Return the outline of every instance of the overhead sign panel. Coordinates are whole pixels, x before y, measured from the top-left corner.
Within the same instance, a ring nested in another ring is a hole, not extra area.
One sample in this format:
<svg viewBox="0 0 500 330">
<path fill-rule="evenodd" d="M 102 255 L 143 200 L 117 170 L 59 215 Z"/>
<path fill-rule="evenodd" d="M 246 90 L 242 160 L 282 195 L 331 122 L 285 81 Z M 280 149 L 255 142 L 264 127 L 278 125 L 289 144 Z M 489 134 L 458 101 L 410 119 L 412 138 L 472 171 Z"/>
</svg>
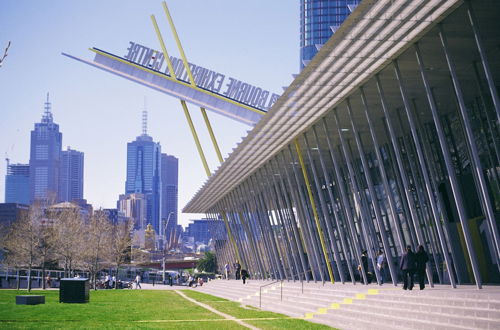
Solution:
<svg viewBox="0 0 500 330">
<path fill-rule="evenodd" d="M 91 49 L 95 54 L 94 61 L 89 61 L 64 53 L 63 55 L 122 77 L 193 104 L 199 106 L 246 124 L 255 125 L 276 101 L 279 95 L 229 76 L 192 63 L 188 63 L 197 86 L 190 84 L 182 60 L 172 56 L 170 58 L 176 77 L 171 77 L 163 53 L 159 51 L 131 41 L 123 57 L 112 54 L 96 48 Z"/>
</svg>

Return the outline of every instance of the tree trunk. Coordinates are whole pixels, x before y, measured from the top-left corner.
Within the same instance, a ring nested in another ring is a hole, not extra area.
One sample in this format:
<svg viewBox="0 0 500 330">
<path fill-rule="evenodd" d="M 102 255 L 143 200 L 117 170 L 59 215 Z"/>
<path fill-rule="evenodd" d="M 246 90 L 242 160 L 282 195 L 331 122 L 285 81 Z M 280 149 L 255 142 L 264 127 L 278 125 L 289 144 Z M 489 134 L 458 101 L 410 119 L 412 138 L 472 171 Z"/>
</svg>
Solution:
<svg viewBox="0 0 500 330">
<path fill-rule="evenodd" d="M 45 272 L 45 260 L 43 260 L 42 267 L 42 289 L 44 290 L 46 289 Z"/>
<path fill-rule="evenodd" d="M 16 286 L 17 290 L 20 290 L 20 272 L 18 268 L 17 273 L 17 281 Z"/>
<path fill-rule="evenodd" d="M 28 292 L 30 292 L 32 287 L 31 286 L 31 266 L 30 264 L 28 270 L 28 274 L 27 278 L 28 282 L 27 288 Z"/>
</svg>

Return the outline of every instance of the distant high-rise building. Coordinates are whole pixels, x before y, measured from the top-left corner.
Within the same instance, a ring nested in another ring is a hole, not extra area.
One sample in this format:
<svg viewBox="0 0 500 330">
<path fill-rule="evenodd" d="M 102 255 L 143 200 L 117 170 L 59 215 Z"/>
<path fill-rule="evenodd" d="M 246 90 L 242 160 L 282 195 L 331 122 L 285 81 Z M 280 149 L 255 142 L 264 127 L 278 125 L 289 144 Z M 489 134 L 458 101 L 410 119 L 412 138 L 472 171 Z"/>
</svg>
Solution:
<svg viewBox="0 0 500 330">
<path fill-rule="evenodd" d="M 165 154 L 161 154 L 161 186 L 162 190 L 161 199 L 161 211 L 162 227 L 165 231 L 165 235 L 167 239 L 172 235 L 170 235 L 177 225 L 178 205 L 178 158 Z"/>
<path fill-rule="evenodd" d="M 29 204 L 30 200 L 29 179 L 29 173 L 30 169 L 29 164 L 7 164 L 7 174 L 5 178 L 5 203 L 12 203 Z"/>
<path fill-rule="evenodd" d="M 49 94 L 47 94 L 47 100 L 45 103 L 45 111 L 40 123 L 35 123 L 34 130 L 31 131 L 31 142 L 30 159 L 29 163 L 30 169 L 29 179 L 30 183 L 30 202 L 37 200 L 46 200 L 53 201 L 58 198 L 60 161 L 62 141 L 62 133 L 59 132 L 59 125 L 54 123 L 51 111 L 51 104 L 49 101 Z"/>
<path fill-rule="evenodd" d="M 300 27 L 300 69 L 303 69 L 307 64 L 316 54 L 323 44 L 332 36 L 347 17 L 355 8 L 361 0 L 301 0 L 300 18 L 301 22 Z"/>
<path fill-rule="evenodd" d="M 59 179 L 59 201 L 71 201 L 83 199 L 83 187 L 84 183 L 83 179 L 84 175 L 84 153 L 79 151 L 73 150 L 68 147 L 66 151 L 62 151 L 60 164 Z"/>
<path fill-rule="evenodd" d="M 146 222 L 152 224 L 154 231 L 160 233 L 161 201 L 161 182 L 160 178 L 161 158 L 161 147 L 159 143 L 154 142 L 152 138 L 147 133 L 147 112 L 143 110 L 143 130 L 142 135 L 138 136 L 136 140 L 127 144 L 127 174 L 125 192 L 126 194 L 139 193 L 144 194 L 147 201 L 146 210 Z"/>
<path fill-rule="evenodd" d="M 124 194 L 120 195 L 117 203 L 117 207 L 118 211 L 126 217 L 131 218 L 134 225 L 134 229 L 144 229 L 147 224 L 147 200 L 145 195 L 140 193 L 132 193 L 130 194 Z"/>
</svg>

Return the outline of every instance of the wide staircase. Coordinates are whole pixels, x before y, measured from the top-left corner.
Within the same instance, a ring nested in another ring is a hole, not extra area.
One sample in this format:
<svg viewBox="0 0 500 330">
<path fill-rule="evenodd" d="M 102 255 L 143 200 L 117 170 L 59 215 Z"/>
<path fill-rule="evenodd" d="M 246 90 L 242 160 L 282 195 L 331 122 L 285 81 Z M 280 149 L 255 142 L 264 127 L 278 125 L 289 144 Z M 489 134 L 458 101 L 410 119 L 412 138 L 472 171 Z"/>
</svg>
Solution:
<svg viewBox="0 0 500 330">
<path fill-rule="evenodd" d="M 404 291 L 401 287 L 371 285 L 327 284 L 293 282 L 251 281 L 244 285 L 241 281 L 229 280 L 215 280 L 195 289 L 203 292 L 263 309 L 328 325 L 340 329 L 493 329 L 500 329 L 500 287 L 486 286 L 480 291 L 473 286 L 461 286 L 455 290 L 448 286 L 440 285 L 420 291 L 417 287 L 410 291 Z"/>
</svg>

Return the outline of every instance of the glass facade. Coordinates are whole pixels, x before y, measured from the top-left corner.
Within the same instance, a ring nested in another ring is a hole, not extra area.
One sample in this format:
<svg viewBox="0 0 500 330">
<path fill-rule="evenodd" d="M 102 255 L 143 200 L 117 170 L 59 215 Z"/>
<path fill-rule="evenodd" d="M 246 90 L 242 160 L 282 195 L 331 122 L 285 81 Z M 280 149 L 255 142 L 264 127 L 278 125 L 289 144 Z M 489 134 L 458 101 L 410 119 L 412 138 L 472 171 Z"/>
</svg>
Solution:
<svg viewBox="0 0 500 330">
<path fill-rule="evenodd" d="M 178 159 L 174 156 L 165 154 L 161 154 L 161 186 L 162 192 L 161 197 L 162 209 L 161 207 L 162 217 L 161 215 L 162 224 L 161 228 L 165 230 L 165 240 L 168 241 L 171 236 L 172 231 L 174 231 L 177 225 L 178 207 Z"/>
<path fill-rule="evenodd" d="M 5 203 L 10 203 L 29 204 L 30 197 L 29 194 L 29 164 L 8 164 L 7 169 L 7 173 L 5 183 Z"/>
<path fill-rule="evenodd" d="M 300 19 L 300 68 L 302 69 L 316 54 L 321 46 L 328 41 L 328 40 L 357 5 L 361 0 L 301 0 Z"/>
<path fill-rule="evenodd" d="M 289 119 L 287 125 L 297 125 L 298 135 L 292 136 L 255 169 L 216 198 L 210 188 L 223 181 L 227 185 L 228 170 L 210 180 L 184 211 L 196 212 L 205 211 L 213 224 L 224 222 L 228 231 L 227 238 L 215 245 L 220 267 L 237 259 L 257 278 L 352 282 L 358 281 L 399 282 L 399 260 L 408 244 L 414 249 L 421 244 L 430 255 L 426 277 L 429 282 L 452 285 L 472 283 L 481 288 L 484 283 L 500 283 L 500 161 L 499 140 L 500 104 L 498 94 L 500 76 L 499 19 L 500 3 L 487 1 L 466 1 L 442 10 L 439 5 L 412 8 L 439 12 L 422 32 L 400 37 L 401 51 L 381 61 L 374 55 L 357 57 L 377 61 L 373 71 L 355 84 L 344 85 L 348 92 L 334 103 L 316 102 L 311 111 L 321 112 L 310 125 L 300 126 L 305 116 Z M 388 266 L 387 272 L 379 272 L 376 258 L 379 250 L 384 251 Z M 375 4 L 395 6 L 391 0 L 362 5 L 367 18 Z M 304 99 L 316 97 L 306 85 L 303 90 Z M 361 260 L 364 249 L 369 261 L 366 269 Z M 322 79 L 328 74 L 340 74 L 335 70 L 328 71 L 325 64 Z M 239 167 L 235 163 L 224 166 L 233 169 Z M 323 51 L 336 52 L 335 45 Z M 393 21 L 384 17 L 386 27 Z M 354 23 L 352 30 L 360 27 Z"/>
<path fill-rule="evenodd" d="M 161 198 L 161 183 L 160 179 L 161 159 L 161 147 L 159 143 L 155 143 L 150 136 L 143 134 L 134 141 L 127 144 L 127 176 L 125 186 L 125 194 L 139 193 L 144 195 L 147 201 L 146 212 L 146 225 L 150 223 L 157 234 L 160 232 Z"/>
<path fill-rule="evenodd" d="M 84 153 L 79 151 L 73 150 L 68 147 L 67 151 L 62 151 L 61 156 L 61 161 L 59 193 L 59 201 L 71 201 L 83 199 L 84 167 Z"/>
<path fill-rule="evenodd" d="M 31 132 L 31 144 L 29 165 L 30 169 L 29 181 L 30 201 L 41 200 L 57 201 L 59 188 L 59 175 L 62 139 L 62 133 L 59 132 L 59 125 L 54 123 L 51 111 L 51 104 L 48 99 L 48 94 L 45 106 L 45 112 L 40 123 L 35 123 L 35 128 Z"/>
</svg>

